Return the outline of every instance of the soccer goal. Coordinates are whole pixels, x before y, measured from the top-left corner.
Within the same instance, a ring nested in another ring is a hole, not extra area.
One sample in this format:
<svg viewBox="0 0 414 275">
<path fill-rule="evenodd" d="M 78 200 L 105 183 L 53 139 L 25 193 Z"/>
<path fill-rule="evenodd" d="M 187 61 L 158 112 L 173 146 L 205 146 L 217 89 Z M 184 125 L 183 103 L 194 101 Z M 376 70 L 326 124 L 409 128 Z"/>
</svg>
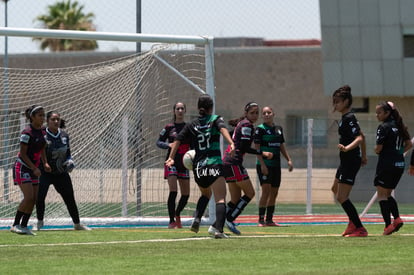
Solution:
<svg viewBox="0 0 414 275">
<path fill-rule="evenodd" d="M 52 30 L 0 28 L 0 36 L 35 37 L 139 42 L 149 42 L 152 46 L 149 50 L 91 64 L 72 67 L 40 69 L 14 68 L 1 68 L 2 76 L 1 80 L 0 173 L 0 208 L 1 226 L 9 226 L 21 199 L 21 192 L 18 187 L 13 185 L 12 168 L 19 149 L 19 136 L 22 129 L 27 123 L 23 114 L 25 109 L 34 104 L 41 104 L 46 111 L 57 110 L 66 121 L 67 131 L 71 138 L 71 148 L 76 167 L 71 174 L 77 203 L 82 222 L 90 225 L 167 224 L 167 208 L 168 186 L 163 177 L 163 164 L 167 152 L 156 147 L 155 143 L 162 128 L 173 119 L 173 104 L 179 100 L 187 105 L 187 122 L 197 115 L 196 104 L 199 93 L 209 93 L 214 99 L 214 72 L 213 39 L 208 37 L 190 36 L 170 36 L 143 34 L 110 33 Z M 45 226 L 71 226 L 72 222 L 60 196 L 51 186 L 46 203 Z M 200 193 L 193 181 L 189 203 L 182 216 L 191 216 Z M 37 218 L 34 210 L 31 223 Z"/>
</svg>

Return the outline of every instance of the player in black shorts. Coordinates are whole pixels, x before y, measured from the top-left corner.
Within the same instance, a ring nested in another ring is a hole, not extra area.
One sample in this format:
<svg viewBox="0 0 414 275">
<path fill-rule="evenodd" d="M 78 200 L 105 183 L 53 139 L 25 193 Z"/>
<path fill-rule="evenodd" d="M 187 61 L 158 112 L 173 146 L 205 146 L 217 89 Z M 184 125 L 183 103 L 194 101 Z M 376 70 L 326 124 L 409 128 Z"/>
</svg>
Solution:
<svg viewBox="0 0 414 275">
<path fill-rule="evenodd" d="M 352 99 L 351 88 L 346 85 L 336 90 L 333 94 L 333 104 L 334 110 L 342 114 L 338 129 L 339 137 L 339 143 L 337 146 L 340 152 L 340 164 L 337 170 L 332 189 L 338 202 L 339 202 L 349 218 L 349 224 L 341 236 L 350 237 L 367 237 L 368 233 L 362 224 L 356 209 L 350 200 L 349 195 L 355 182 L 355 178 L 361 166 L 366 164 L 366 153 L 365 140 L 356 117 L 351 111 Z"/>
<path fill-rule="evenodd" d="M 282 127 L 274 124 L 274 113 L 272 108 L 267 106 L 262 109 L 263 124 L 256 127 L 254 138 L 254 141 L 256 149 L 265 152 L 270 152 L 271 154 L 270 158 L 263 159 L 262 157 L 258 157 L 256 168 L 261 186 L 262 192 L 259 202 L 259 217 L 258 226 L 281 226 L 273 221 L 273 216 L 275 209 L 276 201 L 281 181 L 281 153 L 287 161 L 289 172 L 293 171 L 293 164 L 284 143 L 285 142 Z"/>
<path fill-rule="evenodd" d="M 40 230 L 44 225 L 45 201 L 50 185 L 53 185 L 55 189 L 62 197 L 74 224 L 74 230 L 91 230 L 90 228 L 80 223 L 79 212 L 75 199 L 73 187 L 71 178 L 69 174 L 75 167 L 74 162 L 71 155 L 69 135 L 62 129 L 65 128 L 65 122 L 56 111 L 51 111 L 46 114 L 46 119 L 47 125 L 45 138 L 47 143 L 46 152 L 47 160 L 51 168 L 51 171 L 46 171 L 43 165 L 40 166 L 42 171 L 39 181 L 39 186 L 38 197 L 36 203 L 37 223 L 35 227 L 36 230 Z"/>
<path fill-rule="evenodd" d="M 376 114 L 377 118 L 381 123 L 377 128 L 375 152 L 379 156 L 376 169 L 376 173 L 374 181 L 377 191 L 377 197 L 385 224 L 383 235 L 389 235 L 397 231 L 403 226 L 403 222 L 399 215 L 398 204 L 391 194 L 396 187 L 405 169 L 404 153 L 408 151 L 412 146 L 409 134 L 402 118 L 392 102 L 383 102 L 376 106 Z M 394 219 L 391 224 L 391 213 Z"/>
<path fill-rule="evenodd" d="M 225 204 L 226 188 L 225 180 L 223 176 L 223 172 L 220 145 L 220 133 L 231 146 L 230 154 L 234 155 L 235 148 L 234 144 L 222 118 L 217 115 L 213 115 L 213 100 L 209 95 L 205 94 L 198 98 L 199 117 L 186 125 L 178 135 L 172 146 L 169 158 L 165 161 L 168 167 L 174 166 L 174 158 L 181 143 L 188 139 L 191 139 L 191 147 L 195 149 L 196 153 L 193 166 L 193 171 L 196 182 L 202 194 L 197 203 L 194 219 L 190 229 L 194 232 L 198 232 L 202 216 L 206 208 L 213 191 L 216 204 L 216 232 L 212 232 L 215 238 L 229 238 L 223 231 L 225 220 L 226 208 Z"/>
<path fill-rule="evenodd" d="M 408 173 L 412 176 L 414 176 L 414 149 L 411 154 L 411 156 L 409 168 Z M 414 137 L 411 141 L 411 142 L 414 146 Z"/>
<path fill-rule="evenodd" d="M 236 227 L 234 220 L 241 214 L 243 210 L 255 195 L 255 191 L 248 174 L 243 165 L 243 158 L 246 153 L 252 154 L 260 156 L 262 152 L 251 147 L 254 134 L 254 128 L 253 124 L 257 121 L 259 113 L 259 108 L 258 104 L 254 102 L 249 102 L 244 108 L 244 114 L 242 117 L 235 119 L 229 121 L 229 125 L 235 127 L 232 136 L 236 149 L 234 157 L 230 157 L 230 145 L 226 150 L 223 159 L 224 169 L 224 173 L 231 199 L 227 205 L 226 224 L 229 229 L 239 236 L 240 232 Z M 215 231 L 215 225 L 213 224 L 209 229 L 209 231 Z M 240 194 L 243 190 L 244 195 Z M 268 152 L 263 153 L 267 154 Z"/>
<path fill-rule="evenodd" d="M 169 222 L 168 229 L 182 228 L 182 226 L 180 214 L 188 202 L 190 192 L 189 171 L 184 166 L 182 160 L 183 156 L 190 149 L 190 144 L 186 143 L 181 143 L 175 156 L 174 161 L 174 165 L 170 167 L 164 165 L 164 179 L 167 179 L 169 187 L 169 194 L 167 202 L 167 205 L 169 217 Z M 172 144 L 180 131 L 184 128 L 185 124 L 184 117 L 186 110 L 185 104 L 181 102 L 177 102 L 173 107 L 174 118 L 172 123 L 167 124 L 162 130 L 156 143 L 159 148 L 168 150 L 166 158 L 167 159 L 170 153 Z M 176 200 L 178 191 L 177 184 L 177 180 L 179 184 L 181 195 L 176 209 Z"/>
<path fill-rule="evenodd" d="M 11 232 L 20 234 L 35 235 L 27 226 L 37 198 L 39 178 L 41 174 L 39 167 L 42 161 L 46 171 L 52 171 L 46 159 L 45 148 L 46 142 L 44 137 L 45 133 L 43 126 L 45 116 L 44 107 L 37 105 L 33 105 L 25 111 L 26 118 L 31 122 L 22 132 L 20 138 L 20 149 L 13 171 L 14 184 L 18 185 L 23 194 L 23 199 L 19 205 L 16 214 L 14 222 L 11 228 Z"/>
</svg>

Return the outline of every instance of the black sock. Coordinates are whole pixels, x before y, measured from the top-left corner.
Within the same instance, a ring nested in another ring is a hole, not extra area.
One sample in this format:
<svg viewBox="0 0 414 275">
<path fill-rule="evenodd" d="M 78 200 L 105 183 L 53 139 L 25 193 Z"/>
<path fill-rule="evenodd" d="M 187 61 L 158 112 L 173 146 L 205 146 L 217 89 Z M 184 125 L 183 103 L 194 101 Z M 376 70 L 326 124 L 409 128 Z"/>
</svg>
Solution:
<svg viewBox="0 0 414 275">
<path fill-rule="evenodd" d="M 275 205 L 271 206 L 268 206 L 266 209 L 266 222 L 270 222 L 273 221 L 273 217 L 275 206 Z"/>
<path fill-rule="evenodd" d="M 347 200 L 341 204 L 348 217 L 356 227 L 357 228 L 363 227 L 359 217 L 356 209 L 350 200 L 349 199 Z"/>
<path fill-rule="evenodd" d="M 266 207 L 259 207 L 259 222 L 264 222 L 264 218 L 266 210 Z"/>
<path fill-rule="evenodd" d="M 27 227 L 29 219 L 30 219 L 31 213 L 24 213 L 22 218 L 21 225 L 23 227 Z"/>
<path fill-rule="evenodd" d="M 226 211 L 226 207 L 225 203 L 216 203 L 216 219 L 215 226 L 214 226 L 218 231 L 222 233 L 225 221 Z"/>
<path fill-rule="evenodd" d="M 189 197 L 189 195 L 182 195 L 179 201 L 175 212 L 175 216 L 180 216 L 181 213 L 184 208 L 187 204 Z"/>
<path fill-rule="evenodd" d="M 390 211 L 394 218 L 395 219 L 399 217 L 400 216 L 397 202 L 391 195 L 389 198 L 388 196 L 388 203 Z"/>
<path fill-rule="evenodd" d="M 389 200 L 381 200 L 380 202 L 379 200 L 380 210 L 381 208 L 381 213 L 383 217 L 385 224 L 386 227 L 391 224 L 391 216 L 390 205 Z"/>
<path fill-rule="evenodd" d="M 24 213 L 24 212 L 17 210 L 15 217 L 15 219 L 13 225 L 13 226 L 18 225 L 19 225 L 22 217 L 23 217 Z"/>
<path fill-rule="evenodd" d="M 247 205 L 251 200 L 250 198 L 245 195 L 238 201 L 238 202 L 234 208 L 229 212 L 228 212 L 226 217 L 228 221 L 233 222 L 242 212 Z"/>
<path fill-rule="evenodd" d="M 195 218 L 201 219 L 209 202 L 209 198 L 205 196 L 202 195 L 199 199 L 197 203 L 196 209 L 194 215 Z"/>
<path fill-rule="evenodd" d="M 170 223 L 174 222 L 175 212 L 175 201 L 178 193 L 173 191 L 169 193 L 168 201 L 167 202 L 168 212 L 170 220 Z"/>
</svg>

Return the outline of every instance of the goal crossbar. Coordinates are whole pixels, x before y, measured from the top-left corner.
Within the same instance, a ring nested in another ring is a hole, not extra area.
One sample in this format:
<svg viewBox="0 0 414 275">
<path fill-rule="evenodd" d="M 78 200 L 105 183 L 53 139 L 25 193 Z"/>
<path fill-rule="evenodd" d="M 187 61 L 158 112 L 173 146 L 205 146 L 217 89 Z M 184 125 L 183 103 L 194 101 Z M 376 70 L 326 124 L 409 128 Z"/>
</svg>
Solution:
<svg viewBox="0 0 414 275">
<path fill-rule="evenodd" d="M 84 31 L 42 29 L 0 27 L 0 35 L 5 36 L 28 37 L 39 37 L 63 39 L 95 40 L 141 42 L 159 43 L 184 43 L 202 45 L 208 44 L 212 37 L 195 36 L 173 35 L 142 34 L 140 33 L 124 33 L 106 32 Z"/>
</svg>

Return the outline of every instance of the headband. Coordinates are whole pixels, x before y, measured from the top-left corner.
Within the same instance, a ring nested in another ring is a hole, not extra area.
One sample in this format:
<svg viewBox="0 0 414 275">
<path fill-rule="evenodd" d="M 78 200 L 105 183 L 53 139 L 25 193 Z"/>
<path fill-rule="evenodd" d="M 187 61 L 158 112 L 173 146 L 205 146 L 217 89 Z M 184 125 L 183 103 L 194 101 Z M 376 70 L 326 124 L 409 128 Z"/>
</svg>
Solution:
<svg viewBox="0 0 414 275">
<path fill-rule="evenodd" d="M 248 103 L 245 107 L 245 111 L 249 111 L 247 110 L 251 107 L 258 106 L 258 104 L 254 102 L 252 102 Z"/>
<path fill-rule="evenodd" d="M 30 117 L 31 116 L 37 111 L 41 109 L 43 109 L 43 107 L 39 105 L 39 106 L 34 107 L 31 111 L 30 113 Z"/>
</svg>

